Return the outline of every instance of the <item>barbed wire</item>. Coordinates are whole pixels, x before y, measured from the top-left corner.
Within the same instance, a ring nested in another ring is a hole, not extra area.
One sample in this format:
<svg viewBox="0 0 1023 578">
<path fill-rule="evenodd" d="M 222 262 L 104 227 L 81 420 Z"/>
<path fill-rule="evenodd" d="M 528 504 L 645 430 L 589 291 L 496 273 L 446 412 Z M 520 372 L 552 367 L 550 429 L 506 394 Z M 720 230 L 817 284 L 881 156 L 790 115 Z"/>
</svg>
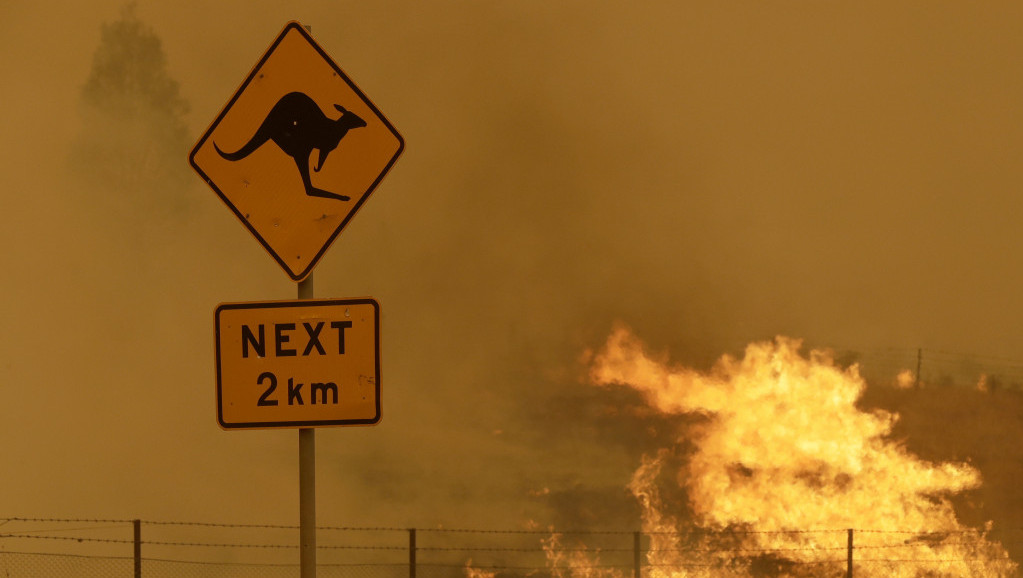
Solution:
<svg viewBox="0 0 1023 578">
<path fill-rule="evenodd" d="M 479 529 L 457 528 L 425 528 L 416 530 L 417 532 L 428 533 L 461 533 L 484 534 L 509 534 L 532 535 L 548 535 L 552 534 L 567 535 L 631 535 L 635 533 L 634 531 L 621 530 L 581 530 L 577 529 L 563 530 L 541 529 Z"/>
<path fill-rule="evenodd" d="M 30 534 L 24 534 L 7 533 L 0 534 L 0 538 L 35 539 L 61 541 L 72 541 L 81 542 L 102 543 L 129 544 L 133 544 L 135 540 L 127 539 L 101 538 L 66 536 L 45 536 Z"/>
<path fill-rule="evenodd" d="M 681 563 L 663 564 L 644 564 L 643 567 L 662 568 L 678 568 L 701 567 L 718 567 L 722 565 L 721 561 L 716 563 L 711 562 L 679 562 Z M 848 560 L 844 558 L 840 559 L 810 560 L 785 560 L 786 564 L 799 565 L 836 564 L 845 564 Z"/>
<path fill-rule="evenodd" d="M 749 547 L 681 548 L 641 548 L 642 553 L 664 553 L 668 552 L 705 554 L 716 553 L 745 554 L 777 554 L 847 550 L 848 546 L 813 546 L 809 547 L 769 547 L 753 548 Z M 278 549 L 293 550 L 301 547 L 297 544 L 181 541 L 141 540 L 139 544 L 145 546 L 244 549 Z M 100 538 L 81 536 L 55 536 L 7 533 L 0 534 L 0 538 L 27 539 L 85 543 L 119 544 L 126 545 L 136 543 L 132 539 Z M 415 547 L 417 552 L 502 553 L 543 553 L 547 551 L 544 547 L 522 548 L 500 547 Z M 317 544 L 317 550 L 382 551 L 403 552 L 410 551 L 407 546 L 341 545 Z M 855 550 L 889 550 L 915 548 L 927 545 L 920 543 L 900 543 L 896 544 L 860 544 L 855 546 Z M 629 553 L 637 550 L 628 548 L 558 548 L 558 552 L 579 553 Z M 935 543 L 935 547 L 968 546 L 985 542 L 982 536 L 978 540 Z"/>
<path fill-rule="evenodd" d="M 37 518 L 15 517 L 3 517 L 4 523 L 13 521 L 22 522 L 64 523 L 93 523 L 97 524 L 102 523 L 133 524 L 134 520 L 130 519 L 108 519 L 72 518 Z"/>
<path fill-rule="evenodd" d="M 847 533 L 849 528 L 823 529 L 797 529 L 775 530 L 728 529 L 700 529 L 691 529 L 684 532 L 666 531 L 649 532 L 641 531 L 640 533 L 646 536 L 677 535 L 681 533 L 695 534 L 698 535 L 704 534 L 715 535 L 727 534 L 732 535 L 768 535 L 791 534 L 810 534 L 833 533 Z"/>
<path fill-rule="evenodd" d="M 895 534 L 921 536 L 934 536 L 981 533 L 980 530 L 968 528 L 964 529 L 940 530 L 909 530 L 887 529 L 851 528 L 855 533 Z M 1011 531 L 1016 532 L 1023 532 L 1023 528 L 1002 528 L 989 530 L 992 532 L 1000 531 L 1007 532 Z"/>
<path fill-rule="evenodd" d="M 442 568 L 460 568 L 458 569 L 470 568 L 480 570 L 514 570 L 534 572 L 538 571 L 551 570 L 551 567 L 542 566 L 519 566 L 497 565 L 457 564 L 451 563 L 416 563 L 419 567 Z M 587 565 L 575 565 L 570 568 L 578 569 L 624 569 L 631 568 L 631 566 L 607 564 L 591 564 Z M 558 567 L 555 569 L 568 569 L 568 567 Z"/>
<path fill-rule="evenodd" d="M 416 550 L 426 552 L 499 552 L 522 553 L 533 553 L 544 552 L 546 551 L 543 547 L 527 548 L 476 547 L 417 547 Z M 558 548 L 558 552 L 595 552 L 596 548 Z M 599 552 L 633 552 L 634 550 L 630 548 L 600 548 Z"/>
<path fill-rule="evenodd" d="M 782 547 L 772 548 L 767 547 L 763 548 L 688 548 L 666 549 L 653 549 L 643 550 L 643 552 L 661 553 L 666 552 L 689 553 L 716 553 L 720 552 L 735 553 L 773 553 L 819 551 L 832 550 L 847 551 L 847 546 L 839 547 L 787 548 Z"/>
<path fill-rule="evenodd" d="M 626 569 L 632 566 L 621 564 L 598 564 L 563 566 L 523 566 L 434 563 L 417 563 L 417 566 L 439 568 L 463 568 L 468 567 L 485 570 L 528 570 L 620 568 Z M 142 557 L 141 561 L 221 566 L 288 567 L 299 567 L 295 563 L 248 562 L 184 560 L 154 557 Z M 961 558 L 902 558 L 856 559 L 854 563 L 943 563 L 976 562 L 991 563 L 991 559 L 975 557 Z M 0 551 L 0 556 L 15 555 L 111 560 L 130 561 L 135 558 L 129 556 L 92 555 L 84 554 L 41 552 Z M 406 567 L 408 563 L 318 563 L 318 567 Z M 667 564 L 647 563 L 643 567 L 660 568 L 707 567 L 721 565 L 717 563 L 680 562 Z M 843 564 L 847 562 L 846 557 L 820 560 L 786 560 L 791 564 Z"/>
<path fill-rule="evenodd" d="M 521 571 L 529 573 L 566 570 L 609 569 L 630 570 L 632 566 L 624 564 L 576 564 L 563 566 L 555 565 L 540 566 L 534 565 L 523 566 L 511 565 L 486 565 L 466 563 L 443 563 L 417 562 L 416 566 L 426 568 L 472 569 L 491 571 Z M 972 564 L 988 564 L 997 560 L 975 557 L 956 558 L 856 558 L 854 564 L 955 564 L 959 563 Z M 290 563 L 209 561 L 174 559 L 156 557 L 141 557 L 140 561 L 145 562 L 222 567 L 257 567 L 297 568 L 300 564 Z M 13 555 L 40 557 L 51 557 L 129 562 L 135 558 L 127 556 L 90 555 L 44 552 L 0 551 L 0 558 Z M 643 568 L 706 568 L 719 567 L 734 561 L 731 557 L 724 560 L 703 562 L 699 561 L 682 561 L 674 563 L 644 563 Z M 317 567 L 358 568 L 374 568 L 378 567 L 399 568 L 408 567 L 407 563 L 321 563 Z M 784 564 L 801 566 L 814 565 L 843 565 L 848 562 L 848 558 L 829 558 L 817 560 L 785 560 Z M 729 552 L 720 552 L 724 555 Z"/>
<path fill-rule="evenodd" d="M 869 374 L 888 373 L 894 374 L 904 370 L 916 370 L 919 362 L 921 371 L 933 375 L 936 365 L 939 371 L 950 371 L 960 373 L 965 370 L 980 371 L 988 376 L 1014 380 L 1023 380 L 1023 361 L 1003 357 L 965 353 L 956 353 L 938 349 L 922 348 L 876 348 L 832 347 L 830 348 L 836 358 L 851 356 L 862 372 Z"/>
<path fill-rule="evenodd" d="M 854 563 L 912 563 L 916 564 L 923 563 L 945 563 L 943 564 L 964 562 L 967 563 L 990 563 L 994 560 L 983 558 L 944 558 L 940 559 L 934 558 L 921 558 L 917 559 L 856 559 Z"/>
<path fill-rule="evenodd" d="M 28 552 L 16 551 L 0 550 L 0 556 L 9 555 L 40 556 L 68 558 L 109 560 L 130 561 L 134 560 L 132 556 L 119 556 L 88 554 L 64 553 L 42 552 Z"/>
<path fill-rule="evenodd" d="M 644 536 L 684 535 L 766 535 L 848 533 L 893 534 L 917 536 L 943 536 L 959 534 L 1023 532 L 1023 528 L 994 528 L 983 531 L 971 528 L 940 530 L 858 528 L 830 528 L 759 530 L 734 528 L 726 529 L 691 528 L 679 531 L 607 530 L 510 529 L 434 528 L 425 528 L 374 526 L 316 526 L 317 531 L 365 531 L 435 533 L 461 533 L 491 535 L 503 534 L 512 535 L 616 535 L 620 536 L 640 534 Z M 143 525 L 197 527 L 300 530 L 300 525 L 255 524 L 181 521 L 138 520 Z M 5 517 L 0 519 L 4 521 L 54 523 L 133 524 L 136 520 L 129 519 L 45 518 Z M 97 526 L 97 527 L 33 529 L 32 533 L 65 531 L 110 529 L 116 526 Z M 17 533 L 0 533 L 0 537 L 18 537 Z M 83 540 L 102 540 L 104 539 L 82 537 Z M 64 537 L 51 537 L 59 540 Z"/>
<path fill-rule="evenodd" d="M 120 529 L 123 526 L 109 525 L 103 525 L 101 526 L 78 526 L 67 528 L 37 528 L 30 530 L 34 533 L 63 532 L 85 531 L 108 530 L 116 528 Z"/>
<path fill-rule="evenodd" d="M 156 526 L 181 526 L 222 528 L 239 529 L 245 528 L 252 529 L 282 529 L 295 530 L 300 529 L 298 525 L 263 524 L 243 523 L 226 523 L 204 522 L 174 521 L 148 520 L 140 520 L 141 524 Z M 319 526 L 316 529 L 333 529 Z"/>
</svg>

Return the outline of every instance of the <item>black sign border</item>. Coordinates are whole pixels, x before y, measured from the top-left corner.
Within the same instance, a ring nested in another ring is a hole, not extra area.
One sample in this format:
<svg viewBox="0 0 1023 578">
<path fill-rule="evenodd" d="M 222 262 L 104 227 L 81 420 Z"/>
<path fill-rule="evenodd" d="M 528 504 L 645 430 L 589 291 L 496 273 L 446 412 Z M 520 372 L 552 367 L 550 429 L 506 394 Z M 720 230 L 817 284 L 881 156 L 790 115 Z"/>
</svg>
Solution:
<svg viewBox="0 0 1023 578">
<path fill-rule="evenodd" d="M 226 430 L 239 429 L 267 429 L 348 426 L 364 426 L 378 424 L 381 418 L 381 375 L 380 352 L 380 305 L 374 298 L 328 298 L 326 299 L 306 299 L 300 300 L 221 303 L 215 308 L 215 349 L 217 420 L 221 428 Z M 221 360 L 221 312 L 227 310 L 284 308 L 293 307 L 345 306 L 361 305 L 372 304 L 374 311 L 375 341 L 375 417 L 366 419 L 256 422 L 226 423 L 223 416 L 222 375 Z"/>
<path fill-rule="evenodd" d="M 404 150 L 405 142 L 403 138 L 383 114 L 341 69 L 334 61 L 312 37 L 300 23 L 293 21 L 288 23 L 267 50 L 229 101 L 192 149 L 189 155 L 190 164 L 203 180 L 209 185 L 289 276 L 293 281 L 301 281 L 309 275 L 340 233 L 347 225 L 392 167 Z M 255 77 L 258 72 L 290 31 L 296 31 L 301 34 L 357 96 L 368 106 L 399 141 L 398 149 L 377 177 L 320 249 L 310 260 L 306 268 L 300 271 L 293 271 L 281 257 L 258 232 L 213 181 L 196 163 L 195 156 Z"/>
</svg>

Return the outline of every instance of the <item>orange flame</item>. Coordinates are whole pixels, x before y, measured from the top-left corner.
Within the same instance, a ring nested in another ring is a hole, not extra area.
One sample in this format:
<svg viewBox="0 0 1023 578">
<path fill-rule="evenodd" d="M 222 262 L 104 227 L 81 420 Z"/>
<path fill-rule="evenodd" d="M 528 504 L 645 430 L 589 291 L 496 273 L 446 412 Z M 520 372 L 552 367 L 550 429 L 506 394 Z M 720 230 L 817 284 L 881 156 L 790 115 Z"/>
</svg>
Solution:
<svg viewBox="0 0 1023 578">
<path fill-rule="evenodd" d="M 471 559 L 468 559 L 465 564 L 464 569 L 465 578 L 496 578 L 496 572 L 486 570 L 474 567 Z"/>
<path fill-rule="evenodd" d="M 570 550 L 563 547 L 561 535 L 554 533 L 548 538 L 541 541 L 545 554 L 547 567 L 550 571 L 551 578 L 625 578 L 617 568 L 601 567 L 599 561 L 599 552 L 591 552 L 584 549 Z"/>
<path fill-rule="evenodd" d="M 643 508 L 643 529 L 651 538 L 647 559 L 652 577 L 781 575 L 790 576 L 845 576 L 848 529 L 854 529 L 858 559 L 856 576 L 1015 576 L 1017 567 L 1000 544 L 988 540 L 985 532 L 959 524 L 948 496 L 980 485 L 980 472 L 965 464 L 924 462 L 887 438 L 898 416 L 884 411 L 863 412 L 854 406 L 866 386 L 856 366 L 845 369 L 836 366 L 828 352 L 812 350 L 807 358 L 800 355 L 801 341 L 785 338 L 749 345 L 742 360 L 724 356 L 709 373 L 668 365 L 666 356 L 652 357 L 628 329 L 618 326 L 592 362 L 590 377 L 597 386 L 626 385 L 642 393 L 651 406 L 667 414 L 697 414 L 707 417 L 696 430 L 695 450 L 674 476 L 687 495 L 691 520 L 676 516 L 659 489 L 670 451 L 646 457 L 629 486 Z"/>
</svg>

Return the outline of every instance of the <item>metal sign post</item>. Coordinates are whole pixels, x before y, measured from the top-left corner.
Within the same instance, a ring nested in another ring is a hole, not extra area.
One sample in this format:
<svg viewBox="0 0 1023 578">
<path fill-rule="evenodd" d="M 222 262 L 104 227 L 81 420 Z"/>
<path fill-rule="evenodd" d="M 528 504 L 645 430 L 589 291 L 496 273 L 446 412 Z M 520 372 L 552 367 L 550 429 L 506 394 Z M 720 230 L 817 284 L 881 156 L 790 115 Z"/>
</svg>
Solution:
<svg viewBox="0 0 1023 578">
<path fill-rule="evenodd" d="M 300 578 L 316 578 L 316 513 L 315 480 L 315 428 L 300 428 L 298 432 L 299 436 L 300 536 Z"/>
<path fill-rule="evenodd" d="M 316 578 L 316 515 L 315 482 L 315 428 L 300 428 L 298 432 L 299 442 L 299 498 L 300 520 L 300 578 Z M 313 274 L 311 273 L 303 280 L 298 282 L 297 299 L 313 299 L 314 293 Z"/>
<path fill-rule="evenodd" d="M 404 138 L 298 22 L 287 24 L 188 155 L 191 165 L 299 287 L 296 301 L 219 304 L 215 312 L 217 418 L 221 428 L 299 428 L 300 577 L 316 578 L 315 447 L 314 426 L 375 425 L 380 419 L 379 305 L 372 299 L 314 299 L 312 272 L 318 261 L 379 184 L 404 149 Z"/>
</svg>

